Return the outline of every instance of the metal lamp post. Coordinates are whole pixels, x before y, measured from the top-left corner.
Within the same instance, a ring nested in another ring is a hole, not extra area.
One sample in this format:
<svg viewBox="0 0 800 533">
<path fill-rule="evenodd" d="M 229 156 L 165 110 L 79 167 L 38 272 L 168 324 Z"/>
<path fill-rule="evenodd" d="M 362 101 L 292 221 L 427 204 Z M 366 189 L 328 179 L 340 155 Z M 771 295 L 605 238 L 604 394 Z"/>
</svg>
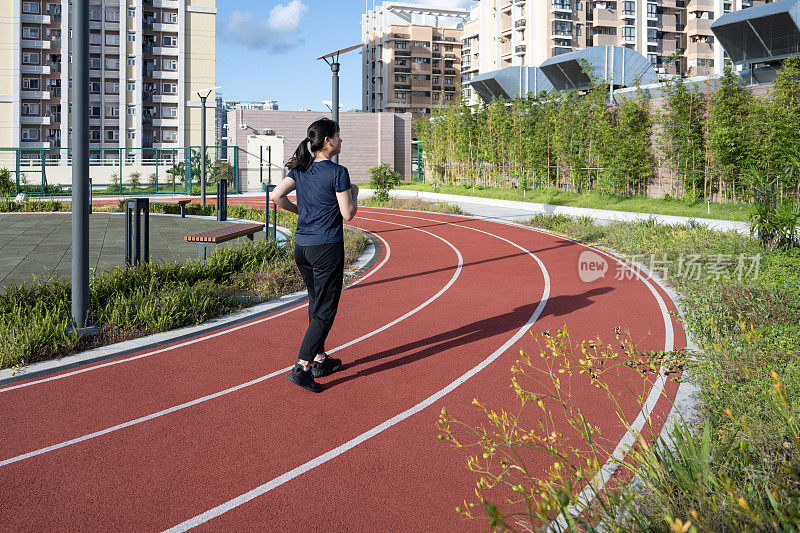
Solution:
<svg viewBox="0 0 800 533">
<path fill-rule="evenodd" d="M 201 178 L 201 206 L 206 206 L 206 167 L 205 163 L 206 147 L 206 100 L 214 90 L 221 88 L 219 86 L 211 88 L 195 91 L 201 101 L 201 154 L 200 158 Z"/>
<path fill-rule="evenodd" d="M 363 45 L 359 44 L 326 54 L 316 59 L 323 60 L 330 66 L 332 74 L 332 101 L 331 108 L 332 120 L 339 123 L 339 72 L 340 68 L 339 55 L 359 48 Z M 333 162 L 338 163 L 338 154 L 332 158 Z"/>
<path fill-rule="evenodd" d="M 72 102 L 72 247 L 71 297 L 72 329 L 77 330 L 80 334 L 91 333 L 87 328 L 89 293 L 89 99 L 89 0 L 74 0 L 74 40 Z"/>
</svg>

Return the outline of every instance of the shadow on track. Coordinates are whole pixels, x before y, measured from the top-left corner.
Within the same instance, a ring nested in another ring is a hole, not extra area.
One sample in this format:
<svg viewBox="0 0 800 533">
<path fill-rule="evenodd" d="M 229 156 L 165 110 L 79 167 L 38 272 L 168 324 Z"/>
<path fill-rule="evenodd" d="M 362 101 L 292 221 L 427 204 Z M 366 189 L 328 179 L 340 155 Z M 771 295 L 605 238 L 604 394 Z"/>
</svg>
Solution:
<svg viewBox="0 0 800 533">
<path fill-rule="evenodd" d="M 449 331 L 387 349 L 383 351 L 356 359 L 343 365 L 342 370 L 347 370 L 355 367 L 372 363 L 376 364 L 358 371 L 354 374 L 340 377 L 324 384 L 326 388 L 345 383 L 351 380 L 412 363 L 438 354 L 449 349 L 465 346 L 488 337 L 504 334 L 517 329 L 529 319 L 539 303 L 537 302 L 518 307 L 507 313 L 471 323 Z M 540 319 L 546 316 L 563 316 L 593 304 L 592 298 L 615 290 L 610 287 L 599 287 L 581 294 L 557 296 L 548 300 Z M 402 354 L 406 355 L 386 361 L 381 361 Z"/>
</svg>

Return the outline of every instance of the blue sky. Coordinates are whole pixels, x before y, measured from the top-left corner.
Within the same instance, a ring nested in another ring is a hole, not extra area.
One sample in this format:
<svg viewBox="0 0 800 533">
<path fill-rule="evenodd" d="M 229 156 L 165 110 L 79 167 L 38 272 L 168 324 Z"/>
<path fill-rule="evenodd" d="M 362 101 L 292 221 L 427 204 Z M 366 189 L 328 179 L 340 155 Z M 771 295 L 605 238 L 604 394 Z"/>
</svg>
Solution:
<svg viewBox="0 0 800 533">
<path fill-rule="evenodd" d="M 222 86 L 221 93 L 224 99 L 243 100 L 278 100 L 280 110 L 311 109 L 317 111 L 328 110 L 323 101 L 331 99 L 331 74 L 329 66 L 316 58 L 333 50 L 360 43 L 361 39 L 360 17 L 365 11 L 365 0 L 324 1 L 320 0 L 217 0 L 216 84 Z M 342 110 L 361 109 L 361 56 L 357 50 L 340 56 L 340 100 Z M 435 0 L 438 5 L 464 6 L 467 2 L 459 0 Z"/>
</svg>

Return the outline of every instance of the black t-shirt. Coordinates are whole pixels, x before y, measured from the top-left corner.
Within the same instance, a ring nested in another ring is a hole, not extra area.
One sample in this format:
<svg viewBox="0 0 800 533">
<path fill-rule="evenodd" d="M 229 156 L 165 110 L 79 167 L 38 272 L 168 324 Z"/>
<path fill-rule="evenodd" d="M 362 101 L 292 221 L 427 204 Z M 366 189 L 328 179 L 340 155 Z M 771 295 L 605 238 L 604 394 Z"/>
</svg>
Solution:
<svg viewBox="0 0 800 533">
<path fill-rule="evenodd" d="M 297 168 L 287 174 L 296 182 L 296 194 L 299 216 L 295 239 L 296 244 L 303 246 L 310 246 L 330 243 L 343 242 L 343 221 L 336 195 L 337 192 L 348 191 L 351 187 L 349 174 L 346 168 L 329 160 L 314 162 L 305 173 Z"/>
</svg>

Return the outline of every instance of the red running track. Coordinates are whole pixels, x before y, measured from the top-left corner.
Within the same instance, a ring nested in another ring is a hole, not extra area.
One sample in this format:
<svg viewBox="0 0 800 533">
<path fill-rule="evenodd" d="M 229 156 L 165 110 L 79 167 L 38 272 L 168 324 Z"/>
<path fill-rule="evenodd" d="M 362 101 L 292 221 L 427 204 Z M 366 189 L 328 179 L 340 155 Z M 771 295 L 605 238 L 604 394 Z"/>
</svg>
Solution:
<svg viewBox="0 0 800 533">
<path fill-rule="evenodd" d="M 452 509 L 473 491 L 475 477 L 465 469 L 465 454 L 437 440 L 435 424 L 442 406 L 458 417 L 477 421 L 470 403 L 476 395 L 495 404 L 518 405 L 509 389 L 510 368 L 520 350 L 535 351 L 536 341 L 527 331 L 538 333 L 567 326 L 574 339 L 612 338 L 615 325 L 629 331 L 642 350 L 685 346 L 684 332 L 670 313 L 676 311 L 662 288 L 639 279 L 580 281 L 576 265 L 584 246 L 527 228 L 458 216 L 362 208 L 354 224 L 384 239 L 383 261 L 343 294 L 340 311 L 326 347 L 345 360 L 344 370 L 321 380 L 327 390 L 315 396 L 283 380 L 284 369 L 293 362 L 308 317 L 302 305 L 196 338 L 141 351 L 148 356 L 89 365 L 84 373 L 67 372 L 0 386 L 0 484 L 3 488 L 0 526 L 1 530 L 184 530 L 194 527 L 219 530 L 475 530 L 483 525 L 462 520 Z M 600 424 L 608 442 L 618 442 L 625 433 L 607 400 L 589 386 L 577 397 L 590 422 Z M 653 413 L 657 421 L 665 414 L 669 402 L 663 398 Z M 533 456 L 528 466 L 543 472 L 548 463 Z M 624 399 L 626 409 L 636 412 L 635 394 Z"/>
</svg>

